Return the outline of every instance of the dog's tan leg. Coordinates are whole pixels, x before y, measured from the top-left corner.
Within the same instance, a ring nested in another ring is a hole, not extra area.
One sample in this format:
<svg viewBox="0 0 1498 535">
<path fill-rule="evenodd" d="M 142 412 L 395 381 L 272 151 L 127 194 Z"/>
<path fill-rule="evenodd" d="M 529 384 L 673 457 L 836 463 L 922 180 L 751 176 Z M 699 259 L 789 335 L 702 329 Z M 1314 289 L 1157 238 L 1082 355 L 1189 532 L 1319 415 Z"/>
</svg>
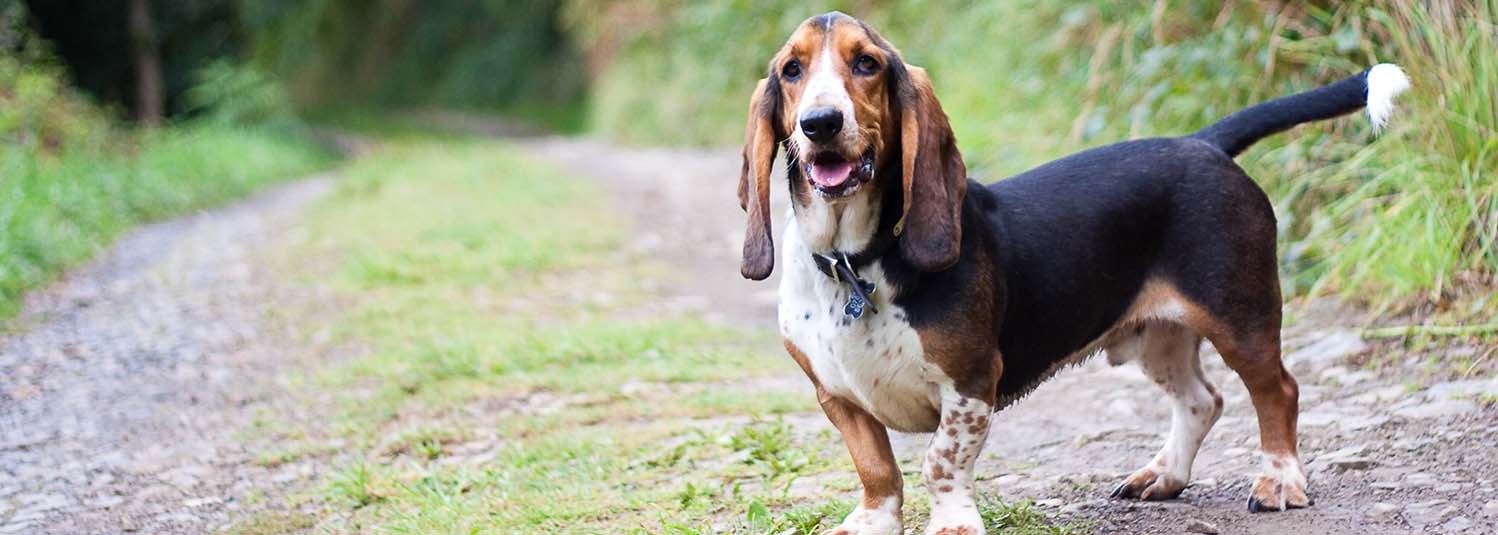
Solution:
<svg viewBox="0 0 1498 535">
<path fill-rule="evenodd" d="M 1224 340 L 1212 340 L 1227 363 L 1241 378 L 1248 390 L 1258 418 L 1264 467 L 1251 488 L 1248 507 L 1253 512 L 1282 510 L 1309 506 L 1311 501 L 1307 494 L 1307 481 L 1303 467 L 1298 457 L 1297 434 L 1298 400 L 1298 384 L 1281 362 L 1277 324 L 1270 332 Z"/>
<path fill-rule="evenodd" d="M 859 504 L 838 527 L 828 531 L 826 535 L 900 535 L 903 531 L 901 511 L 903 500 L 903 479 L 889 441 L 885 426 L 865 410 L 846 400 L 832 395 L 821 386 L 805 354 L 789 340 L 784 340 L 784 347 L 807 375 L 815 387 L 819 403 L 828 419 L 841 433 L 863 487 L 863 497 Z"/>
<path fill-rule="evenodd" d="M 1202 372 L 1198 354 L 1201 338 L 1181 324 L 1157 322 L 1146 325 L 1135 335 L 1108 349 L 1110 360 L 1134 359 L 1138 361 L 1146 376 L 1162 388 L 1172 399 L 1171 427 L 1165 445 L 1149 464 L 1133 473 L 1113 490 L 1112 497 L 1164 500 L 1177 497 L 1189 483 L 1192 466 L 1203 440 L 1220 415 L 1222 408 L 1222 397 Z"/>
<path fill-rule="evenodd" d="M 926 454 L 923 470 L 926 485 L 931 497 L 931 519 L 926 534 L 931 535 L 981 535 L 985 531 L 975 500 L 974 481 L 974 466 L 985 443 L 993 410 L 989 400 L 961 395 L 952 386 L 943 386 L 941 394 L 942 403 L 940 423 Z"/>
<path fill-rule="evenodd" d="M 901 507 L 902 503 L 903 481 L 884 426 L 871 415 L 848 401 L 831 395 L 818 387 L 818 398 L 827 417 L 841 433 L 863 486 L 863 497 L 858 506 L 847 516 L 842 524 L 828 533 L 834 535 L 902 534 Z"/>
</svg>

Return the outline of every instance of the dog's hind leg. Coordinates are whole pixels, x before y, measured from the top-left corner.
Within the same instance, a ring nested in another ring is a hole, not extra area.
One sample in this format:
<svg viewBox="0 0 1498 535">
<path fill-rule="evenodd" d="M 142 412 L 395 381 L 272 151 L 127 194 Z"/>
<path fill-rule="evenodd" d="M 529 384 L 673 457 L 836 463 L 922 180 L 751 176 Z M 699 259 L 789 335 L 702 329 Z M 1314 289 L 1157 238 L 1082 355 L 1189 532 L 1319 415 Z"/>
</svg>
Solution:
<svg viewBox="0 0 1498 535">
<path fill-rule="evenodd" d="M 1258 418 L 1263 456 L 1263 466 L 1250 491 L 1248 509 L 1252 512 L 1283 510 L 1310 506 L 1312 502 L 1307 493 L 1308 480 L 1297 453 L 1298 384 L 1281 361 L 1277 313 L 1272 326 L 1236 335 L 1219 335 L 1210 338 L 1229 366 L 1238 374 L 1248 390 Z"/>
<path fill-rule="evenodd" d="M 1112 497 L 1162 500 L 1176 498 L 1189 482 L 1193 463 L 1203 440 L 1222 412 L 1222 396 L 1206 378 L 1201 368 L 1198 352 L 1202 338 L 1184 325 L 1169 322 L 1153 321 L 1135 327 L 1135 332 L 1123 337 L 1107 348 L 1110 361 L 1137 360 L 1146 376 L 1162 388 L 1171 397 L 1172 411 L 1170 431 L 1164 446 L 1150 463 L 1136 471 L 1114 488 Z"/>
</svg>

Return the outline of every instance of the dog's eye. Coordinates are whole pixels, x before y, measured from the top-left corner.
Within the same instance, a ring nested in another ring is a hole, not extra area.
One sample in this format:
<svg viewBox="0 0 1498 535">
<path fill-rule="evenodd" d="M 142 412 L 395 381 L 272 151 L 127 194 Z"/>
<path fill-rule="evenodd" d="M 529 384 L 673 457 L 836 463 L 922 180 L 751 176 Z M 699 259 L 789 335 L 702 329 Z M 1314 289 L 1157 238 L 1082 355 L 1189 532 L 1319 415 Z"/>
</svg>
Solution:
<svg viewBox="0 0 1498 535">
<path fill-rule="evenodd" d="M 792 81 L 800 77 L 802 70 L 799 61 L 795 60 L 791 60 L 783 66 L 781 75 L 783 79 Z"/>
<path fill-rule="evenodd" d="M 856 74 L 863 75 L 871 75 L 877 72 L 880 66 L 877 60 L 868 55 L 861 55 L 855 60 L 853 69 Z"/>
</svg>

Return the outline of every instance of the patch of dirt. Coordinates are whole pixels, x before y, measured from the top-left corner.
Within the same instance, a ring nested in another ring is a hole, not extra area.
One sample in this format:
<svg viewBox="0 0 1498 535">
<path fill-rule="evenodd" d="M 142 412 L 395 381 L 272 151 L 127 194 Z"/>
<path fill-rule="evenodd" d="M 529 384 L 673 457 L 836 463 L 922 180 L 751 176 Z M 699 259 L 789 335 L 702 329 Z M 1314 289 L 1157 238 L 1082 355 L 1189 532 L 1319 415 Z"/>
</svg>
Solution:
<svg viewBox="0 0 1498 535">
<path fill-rule="evenodd" d="M 331 177 L 316 177 L 271 188 L 235 205 L 133 230 L 87 265 L 72 270 L 51 287 L 32 293 L 9 333 L 0 338 L 0 534 L 204 533 L 225 525 L 235 512 L 264 506 L 236 501 L 259 490 L 314 478 L 316 467 L 291 464 L 261 466 L 242 433 L 254 434 L 253 416 L 282 390 L 275 371 L 290 358 L 288 335 L 272 320 L 280 306 L 322 299 L 315 289 L 278 279 L 257 255 L 267 244 L 286 238 L 302 208 L 332 189 Z"/>
<path fill-rule="evenodd" d="M 1498 530 L 1498 411 L 1498 377 L 1445 381 L 1413 386 L 1429 373 L 1394 345 L 1369 345 L 1345 326 L 1362 325 L 1363 316 L 1329 301 L 1303 305 L 1301 322 L 1285 332 L 1286 359 L 1301 384 L 1301 450 L 1316 503 L 1312 508 L 1273 514 L 1250 514 L 1245 510 L 1250 477 L 1258 472 L 1257 424 L 1244 387 L 1207 344 L 1201 354 L 1207 374 L 1225 395 L 1225 413 L 1209 436 L 1196 463 L 1193 482 L 1180 499 L 1164 502 L 1108 500 L 1110 488 L 1149 460 L 1160 447 L 1169 424 L 1168 400 L 1132 365 L 1114 368 L 1098 358 L 1062 373 L 997 416 L 978 470 L 980 492 L 998 494 L 1010 500 L 1031 499 L 1054 517 L 1091 524 L 1100 533 L 1179 533 L 1189 528 L 1248 534 L 1321 533 L 1358 535 L 1420 531 L 1438 533 L 1492 533 Z M 676 267 L 683 278 L 663 288 L 663 298 L 689 304 L 689 312 L 742 327 L 774 329 L 777 282 L 747 282 L 737 274 L 744 219 L 735 194 L 739 160 L 737 152 L 626 148 L 591 139 L 535 138 L 523 144 L 531 152 L 608 187 L 639 230 L 630 246 Z M 916 470 L 930 435 L 894 434 L 895 447 L 905 469 Z M 816 414 L 788 416 L 805 436 L 821 436 L 832 427 Z M 811 394 L 803 375 L 757 381 L 755 389 L 774 388 Z M 772 197 L 777 223 L 785 220 L 785 193 L 780 187 Z M 1375 372 L 1359 365 L 1371 360 L 1389 363 Z M 783 352 L 772 343 L 763 354 L 779 356 Z M 1453 351 L 1487 351 L 1492 348 L 1457 348 Z"/>
</svg>

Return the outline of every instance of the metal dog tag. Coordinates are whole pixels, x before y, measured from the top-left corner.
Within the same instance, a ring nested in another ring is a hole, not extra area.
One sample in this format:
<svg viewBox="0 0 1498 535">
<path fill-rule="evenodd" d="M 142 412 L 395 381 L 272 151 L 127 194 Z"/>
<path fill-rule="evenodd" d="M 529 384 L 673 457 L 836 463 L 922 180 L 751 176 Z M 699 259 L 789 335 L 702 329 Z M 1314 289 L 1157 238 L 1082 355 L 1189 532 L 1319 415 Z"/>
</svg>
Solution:
<svg viewBox="0 0 1498 535">
<path fill-rule="evenodd" d="M 864 291 L 851 291 L 844 309 L 845 315 L 849 316 L 855 319 L 861 318 L 866 307 L 869 303 L 865 296 L 873 294 L 876 289 L 875 283 L 856 280 L 852 283 L 857 285 Z"/>
</svg>

